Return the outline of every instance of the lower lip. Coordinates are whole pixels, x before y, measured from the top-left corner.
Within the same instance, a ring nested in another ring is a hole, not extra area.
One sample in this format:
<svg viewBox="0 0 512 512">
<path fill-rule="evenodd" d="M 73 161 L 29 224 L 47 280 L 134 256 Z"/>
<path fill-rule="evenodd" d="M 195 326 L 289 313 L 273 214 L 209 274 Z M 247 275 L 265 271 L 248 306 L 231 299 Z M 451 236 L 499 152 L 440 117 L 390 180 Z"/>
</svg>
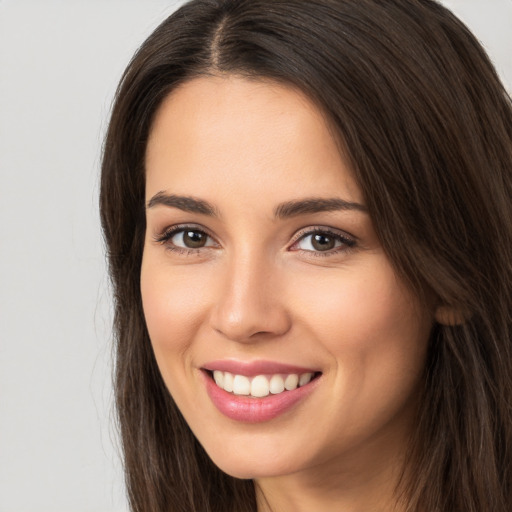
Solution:
<svg viewBox="0 0 512 512">
<path fill-rule="evenodd" d="M 319 377 L 313 380 L 305 386 L 299 387 L 291 391 L 283 391 L 282 393 L 261 398 L 253 398 L 246 396 L 232 394 L 218 387 L 211 377 L 207 373 L 203 371 L 203 376 L 205 380 L 207 393 L 214 404 L 220 412 L 229 418 L 239 422 L 252 423 L 257 423 L 269 421 L 287 412 L 304 399 L 313 391 L 317 384 Z"/>
</svg>

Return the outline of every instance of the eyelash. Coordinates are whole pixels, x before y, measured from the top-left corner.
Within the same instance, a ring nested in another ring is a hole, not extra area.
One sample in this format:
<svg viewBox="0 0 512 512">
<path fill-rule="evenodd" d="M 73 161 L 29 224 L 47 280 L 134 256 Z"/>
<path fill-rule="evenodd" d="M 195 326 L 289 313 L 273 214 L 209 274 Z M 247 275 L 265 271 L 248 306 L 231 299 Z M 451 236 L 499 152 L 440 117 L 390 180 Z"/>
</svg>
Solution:
<svg viewBox="0 0 512 512">
<path fill-rule="evenodd" d="M 300 241 L 304 240 L 309 236 L 320 234 L 333 238 L 342 244 L 336 248 L 330 249 L 326 251 L 318 251 L 303 249 L 291 249 L 314 257 L 327 257 L 353 249 L 357 243 L 356 239 L 344 233 L 322 226 L 313 226 L 300 231 L 295 235 L 290 248 L 296 246 Z M 190 231 L 204 235 L 213 240 L 215 238 L 202 228 L 194 225 L 176 225 L 165 229 L 163 232 L 155 236 L 154 240 L 158 243 L 165 245 L 168 250 L 185 255 L 197 254 L 202 249 L 208 248 L 213 246 L 205 246 L 198 248 L 188 248 L 180 247 L 169 242 L 173 237 L 181 232 Z"/>
<path fill-rule="evenodd" d="M 303 249 L 294 249 L 297 251 L 303 253 L 307 253 L 308 256 L 319 257 L 327 257 L 351 250 L 356 246 L 357 242 L 355 238 L 344 233 L 324 226 L 313 226 L 300 231 L 295 236 L 291 246 L 292 248 L 301 241 L 306 239 L 308 236 L 312 236 L 318 234 L 325 235 L 338 241 L 341 245 L 335 248 L 325 251 L 315 251 Z"/>
<path fill-rule="evenodd" d="M 176 235 L 182 232 L 188 231 L 192 231 L 196 233 L 200 233 L 213 240 L 214 239 L 206 230 L 195 225 L 176 225 L 165 229 L 165 230 L 161 233 L 153 238 L 157 243 L 161 243 L 162 245 L 166 245 L 166 249 L 181 254 L 185 255 L 198 254 L 198 251 L 208 247 L 195 248 L 186 248 L 177 246 L 169 241 Z"/>
</svg>

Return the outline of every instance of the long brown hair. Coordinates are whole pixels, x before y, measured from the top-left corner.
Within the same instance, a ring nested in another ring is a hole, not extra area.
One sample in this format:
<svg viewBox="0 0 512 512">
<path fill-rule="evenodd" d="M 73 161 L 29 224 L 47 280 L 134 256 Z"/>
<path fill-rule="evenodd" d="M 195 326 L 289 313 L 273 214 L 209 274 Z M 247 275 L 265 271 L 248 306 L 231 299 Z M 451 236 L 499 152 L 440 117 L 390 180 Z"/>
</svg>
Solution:
<svg viewBox="0 0 512 512">
<path fill-rule="evenodd" d="M 197 0 L 183 6 L 159 26 L 135 54 L 119 85 L 104 148 L 101 184 L 101 215 L 115 297 L 115 387 L 129 498 L 133 512 L 247 512 L 256 510 L 253 482 L 231 478 L 215 467 L 192 434 L 165 387 L 155 362 L 142 311 L 139 281 L 145 226 L 144 207 L 145 185 L 144 160 L 150 126 L 161 101 L 179 84 L 204 74 L 233 74 L 271 79 L 300 88 L 328 114 L 350 160 L 383 247 L 396 270 L 421 297 L 436 296 L 438 303 L 453 311 L 454 325 L 435 324 L 431 336 L 420 411 L 407 471 L 400 487 L 407 511 L 450 512 L 507 512 L 512 502 L 512 349 L 511 344 L 512 288 L 512 104 L 482 48 L 465 26 L 446 9 L 431 0 Z"/>
</svg>

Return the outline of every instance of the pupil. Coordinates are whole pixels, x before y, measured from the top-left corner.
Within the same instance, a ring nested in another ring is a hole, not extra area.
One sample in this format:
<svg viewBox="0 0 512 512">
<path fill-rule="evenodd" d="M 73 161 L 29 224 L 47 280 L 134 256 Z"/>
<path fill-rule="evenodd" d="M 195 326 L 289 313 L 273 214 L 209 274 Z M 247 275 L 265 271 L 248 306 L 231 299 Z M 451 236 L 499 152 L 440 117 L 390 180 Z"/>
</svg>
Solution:
<svg viewBox="0 0 512 512">
<path fill-rule="evenodd" d="M 190 248 L 199 248 L 204 246 L 206 242 L 206 237 L 203 233 L 196 231 L 186 231 L 183 236 L 183 240 L 185 245 Z"/>
<path fill-rule="evenodd" d="M 312 244 L 315 249 L 321 251 L 325 251 L 334 248 L 335 242 L 333 238 L 327 235 L 323 234 L 315 234 L 313 237 Z"/>
</svg>

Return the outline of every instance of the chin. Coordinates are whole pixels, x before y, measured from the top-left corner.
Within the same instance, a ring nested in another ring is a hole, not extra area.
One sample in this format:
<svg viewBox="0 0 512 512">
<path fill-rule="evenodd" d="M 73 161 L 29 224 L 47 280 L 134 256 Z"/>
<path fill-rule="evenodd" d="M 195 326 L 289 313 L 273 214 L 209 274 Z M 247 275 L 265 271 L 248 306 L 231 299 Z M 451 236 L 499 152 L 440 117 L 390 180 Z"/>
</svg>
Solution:
<svg viewBox="0 0 512 512">
<path fill-rule="evenodd" d="M 256 436 L 252 444 L 250 440 L 237 446 L 236 443 L 229 443 L 222 445 L 216 442 L 211 450 L 206 450 L 208 455 L 217 467 L 230 476 L 241 479 L 255 479 L 275 477 L 286 475 L 299 471 L 308 465 L 306 460 L 297 457 L 297 453 L 290 453 L 284 448 L 280 449 L 273 446 L 263 446 L 258 440 Z M 247 445 L 251 443 L 250 447 Z"/>
</svg>

